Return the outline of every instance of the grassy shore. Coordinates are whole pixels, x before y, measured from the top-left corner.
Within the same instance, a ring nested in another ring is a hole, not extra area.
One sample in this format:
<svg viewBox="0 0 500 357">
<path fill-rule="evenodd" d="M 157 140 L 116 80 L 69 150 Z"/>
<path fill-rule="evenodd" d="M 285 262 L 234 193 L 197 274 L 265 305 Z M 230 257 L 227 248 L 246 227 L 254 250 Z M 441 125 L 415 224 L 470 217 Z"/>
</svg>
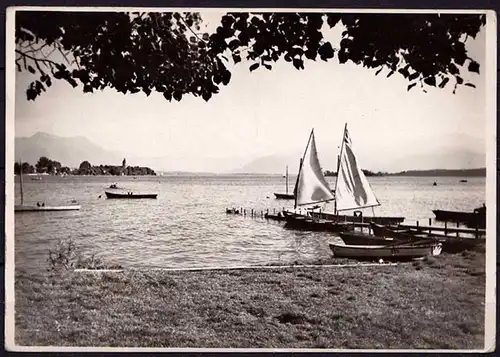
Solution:
<svg viewBox="0 0 500 357">
<path fill-rule="evenodd" d="M 454 255 L 444 255 L 392 266 L 329 267 L 176 272 L 156 271 L 130 271 L 106 273 L 63 271 L 35 275 L 17 270 L 16 275 L 16 345 L 155 347 L 254 348 L 362 348 L 461 349 L 484 348 L 485 251 L 469 251 Z"/>
</svg>

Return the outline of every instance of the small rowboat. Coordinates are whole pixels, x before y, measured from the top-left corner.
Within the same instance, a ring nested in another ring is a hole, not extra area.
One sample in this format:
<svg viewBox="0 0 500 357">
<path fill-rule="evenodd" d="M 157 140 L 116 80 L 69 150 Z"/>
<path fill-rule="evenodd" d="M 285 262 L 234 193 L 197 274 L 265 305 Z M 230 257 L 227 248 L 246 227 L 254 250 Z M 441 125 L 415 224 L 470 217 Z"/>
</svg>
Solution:
<svg viewBox="0 0 500 357">
<path fill-rule="evenodd" d="M 276 199 L 294 199 L 294 194 L 280 193 L 274 193 Z"/>
<path fill-rule="evenodd" d="M 352 231 L 352 225 L 349 224 L 337 223 L 330 221 L 315 219 L 303 215 L 291 214 L 287 212 L 284 212 L 286 221 L 285 226 L 287 228 L 301 230 L 317 231 L 340 232 Z"/>
<path fill-rule="evenodd" d="M 382 246 L 391 245 L 398 243 L 400 241 L 397 239 L 377 236 L 364 233 L 352 232 L 346 233 L 348 232 L 343 232 L 339 234 L 346 245 L 378 245 Z"/>
<path fill-rule="evenodd" d="M 122 193 L 104 191 L 108 199 L 155 199 L 157 198 L 157 194 L 138 194 L 131 192 L 124 192 Z"/>
<path fill-rule="evenodd" d="M 448 253 L 456 253 L 473 248 L 485 240 L 480 239 L 466 238 L 461 238 L 450 236 L 426 233 L 413 230 L 397 230 L 383 226 L 374 224 L 372 222 L 371 226 L 375 236 L 378 236 L 378 240 L 371 236 L 371 241 L 389 242 L 391 238 L 395 241 L 401 241 L 401 242 L 409 240 L 409 237 L 413 237 L 413 239 L 427 239 L 443 243 L 442 251 Z M 342 238 L 346 244 L 356 244 L 351 241 L 349 242 Z"/>
<path fill-rule="evenodd" d="M 15 208 L 15 212 L 26 212 L 45 211 L 43 212 L 52 211 L 69 211 L 80 210 L 81 206 L 80 205 L 58 206 L 40 206 L 32 205 L 34 206 L 28 205 L 16 205 Z"/>
<path fill-rule="evenodd" d="M 339 257 L 363 259 L 377 258 L 396 259 L 402 259 L 417 258 L 431 255 L 435 256 L 440 254 L 442 249 L 442 243 L 424 243 L 420 244 L 396 244 L 387 246 L 381 245 L 349 245 L 329 244 L 334 256 Z"/>
</svg>

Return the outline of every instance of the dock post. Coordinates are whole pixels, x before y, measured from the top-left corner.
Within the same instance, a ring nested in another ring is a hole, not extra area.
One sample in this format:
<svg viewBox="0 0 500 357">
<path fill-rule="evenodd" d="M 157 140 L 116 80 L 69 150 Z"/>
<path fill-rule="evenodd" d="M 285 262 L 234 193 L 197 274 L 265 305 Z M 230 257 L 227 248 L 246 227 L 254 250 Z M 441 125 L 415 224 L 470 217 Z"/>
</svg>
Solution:
<svg viewBox="0 0 500 357">
<path fill-rule="evenodd" d="M 254 213 L 253 211 L 254 211 L 252 207 L 251 212 L 251 216 L 253 219 Z"/>
<path fill-rule="evenodd" d="M 273 210 L 273 214 L 277 213 L 276 212 L 274 207 Z"/>
<path fill-rule="evenodd" d="M 479 232 L 478 228 L 479 230 L 478 225 L 479 227 L 478 223 L 475 228 L 475 238 L 478 239 L 479 237 Z"/>
<path fill-rule="evenodd" d="M 243 212 L 244 212 L 244 216 L 246 216 L 246 209 L 244 209 Z"/>
<path fill-rule="evenodd" d="M 447 232 L 448 234 L 447 229 L 447 221 L 445 221 L 445 228 L 444 232 L 445 236 L 447 236 Z"/>
<path fill-rule="evenodd" d="M 457 239 L 459 237 L 459 233 L 458 230 L 457 230 L 456 235 Z M 457 229 L 459 228 L 459 222 L 457 222 Z"/>
<path fill-rule="evenodd" d="M 432 227 L 432 218 L 429 218 L 429 234 L 431 234 L 432 230 L 431 225 Z"/>
</svg>

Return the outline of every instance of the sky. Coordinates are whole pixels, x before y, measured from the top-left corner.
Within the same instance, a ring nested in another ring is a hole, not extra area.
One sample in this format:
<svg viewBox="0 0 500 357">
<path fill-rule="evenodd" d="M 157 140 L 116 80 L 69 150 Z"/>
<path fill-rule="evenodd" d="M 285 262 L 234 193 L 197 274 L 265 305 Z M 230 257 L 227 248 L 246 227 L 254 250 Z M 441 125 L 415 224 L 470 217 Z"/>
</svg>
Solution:
<svg viewBox="0 0 500 357">
<path fill-rule="evenodd" d="M 33 101 L 27 101 L 25 91 L 32 79 L 28 72 L 16 73 L 15 136 L 20 137 L 30 136 L 40 131 L 59 136 L 84 136 L 105 149 L 129 153 L 139 157 L 155 157 L 168 156 L 171 165 L 196 171 L 203 159 L 239 158 L 248 161 L 264 156 L 303 151 L 310 132 L 314 127 L 318 151 L 337 152 L 346 122 L 359 160 L 364 163 L 396 160 L 409 155 L 442 150 L 447 147 L 485 152 L 485 126 L 486 122 L 485 101 L 485 33 L 484 28 L 475 40 L 470 38 L 467 42 L 468 53 L 481 64 L 481 74 L 463 75 L 477 85 L 476 89 L 462 86 L 452 95 L 453 84 L 443 90 L 430 88 L 426 94 L 417 87 L 407 92 L 407 80 L 397 74 L 387 79 L 384 71 L 375 77 L 375 71 L 350 63 L 339 65 L 336 59 L 328 61 L 306 61 L 304 70 L 298 71 L 290 63 L 283 61 L 273 64 L 272 71 L 262 68 L 249 72 L 250 61 L 228 66 L 233 76 L 228 86 L 222 86 L 220 92 L 207 102 L 200 98 L 186 96 L 179 102 L 168 102 L 159 94 L 153 93 L 147 98 L 143 93 L 124 95 L 111 89 L 89 94 L 62 81 L 54 81 L 49 91 Z M 222 13 L 201 13 L 206 22 L 203 31 L 212 32 Z M 339 38 L 342 28 L 335 28 L 328 35 L 331 39 Z"/>
</svg>

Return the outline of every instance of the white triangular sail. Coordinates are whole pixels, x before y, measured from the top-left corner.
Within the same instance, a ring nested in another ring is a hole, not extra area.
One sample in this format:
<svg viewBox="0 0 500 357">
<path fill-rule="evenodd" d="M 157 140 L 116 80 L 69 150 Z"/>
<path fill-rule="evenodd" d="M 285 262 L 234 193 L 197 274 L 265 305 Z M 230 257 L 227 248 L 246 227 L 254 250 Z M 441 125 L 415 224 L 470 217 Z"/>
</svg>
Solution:
<svg viewBox="0 0 500 357">
<path fill-rule="evenodd" d="M 352 147 L 351 139 L 347 130 L 347 125 L 346 123 L 341 150 L 337 178 L 335 193 L 336 199 L 336 210 L 338 211 L 371 207 L 380 205 L 367 180 L 357 160 Z"/>
<path fill-rule="evenodd" d="M 314 131 L 311 131 L 310 137 L 301 163 L 294 193 L 296 198 L 295 207 L 319 203 L 334 200 L 334 196 L 323 174 L 319 161 L 317 153 L 314 135 Z"/>
</svg>

